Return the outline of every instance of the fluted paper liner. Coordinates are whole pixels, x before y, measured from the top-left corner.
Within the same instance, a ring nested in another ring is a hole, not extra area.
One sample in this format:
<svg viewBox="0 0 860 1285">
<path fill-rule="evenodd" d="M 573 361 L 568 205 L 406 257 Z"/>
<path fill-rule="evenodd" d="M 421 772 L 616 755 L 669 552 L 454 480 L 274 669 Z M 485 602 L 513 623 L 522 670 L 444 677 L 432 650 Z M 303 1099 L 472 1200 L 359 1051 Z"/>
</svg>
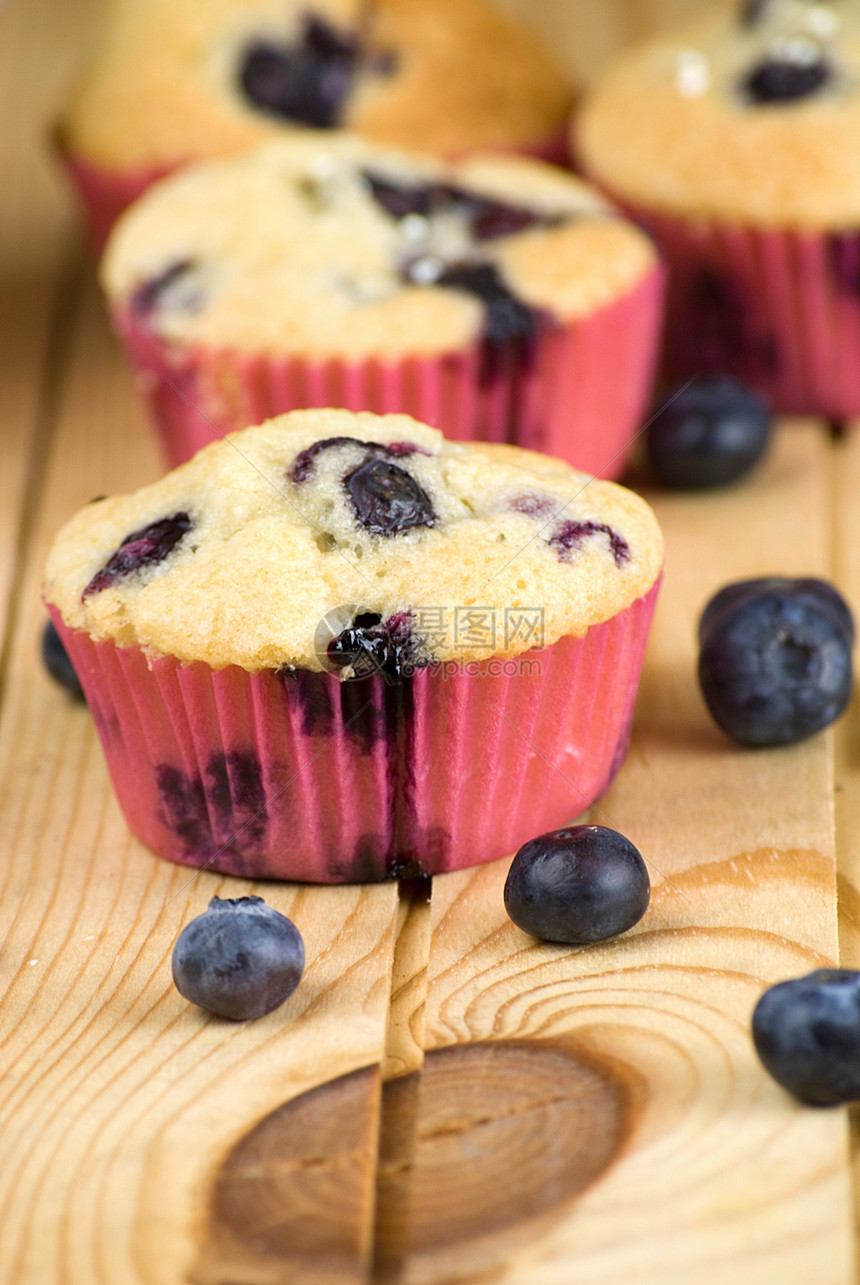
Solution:
<svg viewBox="0 0 860 1285">
<path fill-rule="evenodd" d="M 298 356 L 247 355 L 231 349 L 170 344 L 157 336 L 128 306 L 116 308 L 114 318 L 171 465 L 182 463 L 215 438 L 296 408 L 332 406 L 378 413 L 403 412 L 440 429 L 449 439 L 506 442 L 560 457 L 586 472 L 613 480 L 622 474 L 648 400 L 656 359 L 662 303 L 662 271 L 656 267 L 617 300 L 570 324 L 541 326 L 535 339 L 490 346 L 478 342 L 464 350 L 392 360 L 309 360 Z"/>
<path fill-rule="evenodd" d="M 630 210 L 631 214 L 657 240 L 669 268 L 664 370 L 671 379 L 684 379 L 704 371 L 732 373 L 764 394 L 776 410 L 786 413 L 811 414 L 839 420 L 860 416 L 860 229 L 833 233 L 759 229 L 700 220 L 688 220 Z"/>
<path fill-rule="evenodd" d="M 183 664 L 168 656 L 150 661 L 139 647 L 121 648 L 67 628 L 54 607 L 50 611 L 81 681 L 101 738 L 113 784 L 131 831 L 156 853 L 172 861 L 248 877 L 338 883 L 452 870 L 499 858 L 538 834 L 571 821 L 605 791 L 623 759 L 658 581 L 645 596 L 580 639 L 568 638 L 513 658 L 431 667 L 396 685 L 379 676 L 343 684 L 336 675 L 306 671 L 249 673 L 234 665 L 217 672 L 201 662 Z"/>
</svg>

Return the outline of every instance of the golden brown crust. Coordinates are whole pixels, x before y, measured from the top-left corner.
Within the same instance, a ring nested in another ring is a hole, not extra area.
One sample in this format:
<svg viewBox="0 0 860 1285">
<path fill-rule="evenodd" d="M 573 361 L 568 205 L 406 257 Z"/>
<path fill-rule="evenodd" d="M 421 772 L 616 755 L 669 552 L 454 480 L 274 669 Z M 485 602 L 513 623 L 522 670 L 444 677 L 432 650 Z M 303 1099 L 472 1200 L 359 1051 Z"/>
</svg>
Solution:
<svg viewBox="0 0 860 1285">
<path fill-rule="evenodd" d="M 193 460 L 133 495 L 113 497 L 84 508 L 57 534 L 46 568 L 45 595 L 70 625 L 99 638 L 221 668 L 234 663 L 250 671 L 291 665 L 322 669 L 314 639 L 321 619 L 349 605 L 389 618 L 408 611 L 420 636 L 429 612 L 446 613 L 431 653 L 439 661 L 517 655 L 541 636 L 547 645 L 566 635 L 578 636 L 627 607 L 651 588 L 662 565 L 662 540 L 654 517 L 644 500 L 615 484 L 592 480 L 560 461 L 511 446 L 449 443 L 437 432 L 403 415 L 380 417 L 337 410 L 297 411 L 204 448 Z M 363 456 L 362 445 L 331 446 L 314 457 L 312 477 L 297 483 L 287 473 L 300 451 L 332 437 L 358 438 L 362 442 L 408 442 L 419 449 L 397 460 L 430 496 L 436 522 L 387 535 L 369 533 L 356 519 L 343 479 Z M 83 593 L 128 534 L 181 511 L 191 516 L 192 529 L 161 563 L 120 577 L 99 592 Z M 474 607 L 494 613 L 495 640 L 463 642 L 454 629 L 456 612 Z M 505 637 L 506 611 L 543 612 L 541 634 Z M 566 524 L 587 524 L 575 539 Z"/>
<path fill-rule="evenodd" d="M 64 115 L 63 135 L 71 151 L 92 164 L 126 171 L 171 166 L 190 160 L 241 151 L 295 127 L 259 113 L 236 88 L 238 58 L 250 39 L 286 40 L 309 7 L 300 0 L 116 0 L 99 50 Z M 514 27 L 483 0 L 375 0 L 371 47 L 397 58 L 397 71 L 390 76 L 366 75 L 349 101 L 344 126 L 386 143 L 449 155 L 481 147 L 523 147 L 540 144 L 564 125 L 572 97 L 564 78 L 529 33 Z M 356 30 L 368 8 L 364 0 L 314 0 L 313 9 L 343 30 Z"/>
<path fill-rule="evenodd" d="M 588 171 L 620 199 L 645 210 L 777 228 L 832 230 L 856 226 L 860 220 L 860 9 L 857 0 L 840 0 L 839 5 L 803 4 L 795 0 L 773 0 L 766 23 L 743 27 L 738 20 L 739 4 L 723 5 L 675 32 L 648 42 L 621 57 L 588 101 L 574 126 L 575 145 Z M 786 103 L 750 105 L 738 90 L 739 79 L 782 40 L 797 36 L 817 42 L 836 71 L 832 82 L 813 95 Z M 830 38 L 814 35 L 832 30 Z"/>
<path fill-rule="evenodd" d="M 181 288 L 199 291 L 199 307 L 158 309 L 146 322 L 166 341 L 254 352 L 359 358 L 433 354 L 467 346 L 477 338 L 484 316 L 480 301 L 462 290 L 404 283 L 400 272 L 405 259 L 438 251 L 448 262 L 477 253 L 480 260 L 496 264 L 509 288 L 524 302 L 566 323 L 606 306 L 635 287 L 656 266 L 656 252 L 643 233 L 613 212 L 593 191 L 565 171 L 525 158 L 495 155 L 477 156 L 454 166 L 375 145 L 353 134 L 308 131 L 238 157 L 201 163 L 159 184 L 119 220 L 102 267 L 102 283 L 115 306 L 127 303 L 143 285 L 179 262 L 194 261 L 194 277 Z M 557 226 L 535 226 L 521 233 L 468 244 L 464 219 L 446 215 L 415 241 L 413 228 L 401 227 L 374 199 L 362 174 L 368 170 L 408 187 L 431 183 L 447 184 L 565 220 Z"/>
</svg>

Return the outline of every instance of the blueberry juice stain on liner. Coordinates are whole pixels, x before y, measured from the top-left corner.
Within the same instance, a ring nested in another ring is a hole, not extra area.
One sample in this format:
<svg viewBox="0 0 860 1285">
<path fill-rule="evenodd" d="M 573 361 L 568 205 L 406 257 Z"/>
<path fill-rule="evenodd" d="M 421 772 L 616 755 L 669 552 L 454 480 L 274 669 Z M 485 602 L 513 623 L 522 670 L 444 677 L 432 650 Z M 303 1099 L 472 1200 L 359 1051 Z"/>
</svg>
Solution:
<svg viewBox="0 0 860 1285">
<path fill-rule="evenodd" d="M 386 824 L 379 832 L 362 834 L 347 861 L 335 857 L 327 867 L 332 878 L 359 881 L 424 875 L 424 860 L 432 861 L 445 850 L 447 835 L 438 826 L 419 834 L 416 827 L 416 737 L 415 676 L 408 673 L 395 678 L 381 673 L 342 681 L 330 673 L 319 673 L 306 670 L 286 670 L 279 673 L 288 702 L 296 715 L 300 713 L 303 734 L 316 742 L 346 738 L 350 752 L 376 761 L 378 775 L 384 782 Z"/>
<path fill-rule="evenodd" d="M 417 813 L 415 791 L 416 744 L 415 735 L 415 675 L 418 665 L 410 613 L 401 613 L 385 620 L 369 614 L 357 616 L 352 629 L 347 629 L 328 646 L 329 661 L 339 665 L 354 659 L 349 650 L 349 642 L 362 644 L 361 654 L 377 671 L 340 683 L 341 705 L 344 715 L 348 704 L 359 708 L 353 717 L 365 744 L 369 738 L 364 714 L 374 710 L 375 743 L 384 750 L 388 824 L 384 835 L 361 835 L 351 863 L 359 871 L 369 864 L 378 879 L 382 860 L 388 877 L 414 877 L 426 873 L 421 858 L 433 861 L 438 852 L 425 850 L 431 836 L 418 837 L 415 828 Z M 336 646 L 347 635 L 347 653 L 336 660 Z M 436 837 L 444 851 L 445 837 L 439 833 Z"/>
<path fill-rule="evenodd" d="M 516 444 L 530 374 L 534 369 L 540 332 L 558 323 L 548 312 L 528 306 L 510 287 L 496 263 L 477 254 L 449 262 L 431 250 L 408 257 L 400 266 L 401 279 L 407 284 L 464 291 L 479 301 L 484 314 L 478 345 L 478 386 L 485 397 L 505 396 L 507 401 L 505 440 Z M 428 227 L 436 215 L 460 215 L 474 245 L 514 235 L 531 227 L 554 228 L 570 220 L 571 214 L 553 214 L 511 204 L 443 182 L 405 184 L 368 169 L 362 174 L 372 199 L 398 224 L 411 217 L 428 221 Z"/>
</svg>

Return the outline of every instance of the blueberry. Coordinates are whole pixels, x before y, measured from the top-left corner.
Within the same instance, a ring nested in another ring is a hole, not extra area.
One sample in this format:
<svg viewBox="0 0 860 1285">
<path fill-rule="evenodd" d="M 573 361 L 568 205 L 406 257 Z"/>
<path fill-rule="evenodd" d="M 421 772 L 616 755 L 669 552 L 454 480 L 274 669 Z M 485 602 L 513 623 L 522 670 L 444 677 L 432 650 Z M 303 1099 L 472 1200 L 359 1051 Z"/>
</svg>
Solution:
<svg viewBox="0 0 860 1285">
<path fill-rule="evenodd" d="M 343 630 L 327 644 L 326 657 L 330 664 L 340 670 L 352 670 L 352 677 L 358 680 L 382 671 L 389 657 L 389 646 L 379 613 L 364 612 L 356 616 L 352 624 Z"/>
<path fill-rule="evenodd" d="M 565 221 L 564 217 L 540 213 L 521 207 L 515 206 L 485 197 L 469 194 L 467 198 L 467 207 L 471 234 L 478 242 L 515 234 L 531 227 L 553 227 L 558 226 Z"/>
<path fill-rule="evenodd" d="M 791 102 L 811 96 L 832 78 L 833 72 L 831 65 L 813 42 L 805 40 L 797 42 L 799 56 L 781 56 L 773 54 L 760 61 L 742 80 L 741 89 L 744 96 L 754 104 Z"/>
<path fill-rule="evenodd" d="M 287 473 L 288 479 L 295 484 L 305 483 L 313 474 L 316 467 L 316 457 L 325 450 L 349 444 L 363 444 L 357 439 L 346 436 L 337 436 L 331 438 L 318 440 L 309 447 L 297 454 Z"/>
<path fill-rule="evenodd" d="M 187 512 L 179 512 L 127 535 L 105 565 L 89 582 L 82 594 L 83 598 L 107 588 L 117 579 L 133 572 L 144 566 L 153 565 L 165 559 L 180 542 L 186 533 L 192 529 L 193 524 Z"/>
<path fill-rule="evenodd" d="M 357 49 L 345 40 L 340 46 L 334 40 L 328 49 L 315 47 L 314 43 L 306 40 L 292 48 L 263 41 L 255 42 L 246 50 L 239 74 L 240 83 L 245 94 L 252 104 L 268 114 L 320 128 L 332 128 L 339 124 L 343 102 L 351 89 L 357 61 Z"/>
<path fill-rule="evenodd" d="M 324 451 L 336 447 L 353 444 L 362 447 L 367 454 L 385 457 L 398 458 L 417 453 L 426 454 L 422 449 L 413 443 L 403 441 L 384 444 L 380 443 L 365 442 L 348 436 L 337 436 L 331 438 L 318 440 L 297 455 L 287 473 L 289 480 L 295 484 L 300 484 L 306 481 L 313 475 L 316 465 L 316 457 Z"/>
<path fill-rule="evenodd" d="M 330 641 L 326 649 L 326 658 L 331 665 L 340 670 L 350 669 L 352 679 L 359 680 L 378 674 L 395 681 L 411 676 L 418 665 L 416 641 L 412 632 L 411 614 L 407 612 L 398 613 L 383 621 L 379 613 L 363 612 L 356 616 L 351 625 Z"/>
<path fill-rule="evenodd" d="M 765 1068 L 781 1086 L 807 1104 L 826 1106 L 860 1099 L 860 972 L 846 969 L 819 969 L 802 977 L 791 979 L 771 987 L 759 999 L 752 1016 L 752 1032 L 755 1048 Z"/>
<path fill-rule="evenodd" d="M 764 577 L 729 584 L 715 594 L 707 604 L 700 619 L 698 635 L 700 643 L 709 631 L 714 622 L 728 609 L 737 605 L 740 601 L 768 591 L 781 592 L 800 600 L 807 601 L 813 610 L 817 608 L 842 630 L 849 645 L 853 644 L 855 637 L 854 619 L 851 611 L 843 596 L 828 582 L 815 578 Z"/>
<path fill-rule="evenodd" d="M 509 871 L 504 892 L 505 907 L 511 920 L 525 931 L 545 940 L 588 945 L 617 935 L 634 926 L 644 914 L 650 900 L 650 883 L 645 863 L 635 846 L 624 836 L 608 827 L 590 825 L 567 828 L 545 834 L 526 843 L 516 854 Z"/>
<path fill-rule="evenodd" d="M 482 241 L 515 234 L 531 226 L 554 227 L 565 221 L 564 216 L 538 212 L 524 207 L 516 206 L 451 185 L 443 184 L 405 184 L 366 170 L 363 175 L 374 199 L 390 216 L 398 220 L 414 214 L 429 217 L 435 213 L 459 211 L 467 221 L 471 235 L 475 240 Z"/>
<path fill-rule="evenodd" d="M 838 605 L 834 590 L 820 588 L 821 582 L 768 579 L 727 587 L 708 604 L 703 615 L 698 673 L 703 696 L 715 721 L 729 736 L 747 747 L 785 745 L 804 739 L 833 722 L 848 707 L 853 683 L 851 650 L 853 627 L 847 605 Z"/>
<path fill-rule="evenodd" d="M 195 274 L 199 266 L 195 260 L 186 257 L 172 263 L 159 273 L 146 279 L 132 294 L 130 302 L 131 308 L 140 315 L 146 317 L 162 306 L 168 306 L 182 310 L 192 311 L 199 307 L 201 300 L 200 289 Z"/>
<path fill-rule="evenodd" d="M 345 477 L 344 484 L 353 504 L 358 521 L 372 534 L 389 537 L 419 526 L 433 527 L 437 520 L 430 498 L 420 485 L 406 470 L 384 459 L 370 458 Z"/>
<path fill-rule="evenodd" d="M 269 906 L 258 895 L 233 899 L 212 898 L 206 911 L 187 924 L 178 937 L 172 955 L 173 980 L 181 995 L 193 1003 L 219 1016 L 236 1020 L 247 1020 L 263 1016 L 282 1004 L 294 991 L 301 978 L 305 963 L 304 944 L 299 931 L 289 919 Z"/>
<path fill-rule="evenodd" d="M 451 265 L 443 269 L 434 284 L 466 291 L 479 299 L 484 306 L 484 338 L 492 343 L 499 344 L 518 339 L 532 339 L 541 325 L 538 312 L 519 300 L 504 281 L 495 264 L 466 262 Z"/>
<path fill-rule="evenodd" d="M 523 493 L 512 498 L 509 505 L 512 511 L 538 518 L 549 516 L 557 506 L 557 502 L 545 495 L 533 493 Z"/>
<path fill-rule="evenodd" d="M 357 38 L 351 34 L 342 34 L 319 16 L 305 15 L 299 39 L 290 46 L 263 40 L 253 42 L 245 49 L 239 71 L 239 83 L 246 97 L 252 105 L 269 114 L 319 128 L 332 128 L 340 125 L 345 102 L 363 65 L 377 75 L 390 75 L 395 69 L 395 60 L 390 56 L 367 58 Z"/>
<path fill-rule="evenodd" d="M 69 692 L 74 699 L 84 702 L 85 698 L 79 679 L 61 639 L 52 621 L 48 620 L 45 625 L 42 637 L 42 654 L 44 665 L 52 678 Z"/>
<path fill-rule="evenodd" d="M 713 375 L 700 377 L 670 398 L 648 426 L 645 439 L 647 451 L 656 477 L 666 486 L 678 489 L 704 489 L 721 486 L 740 478 L 762 458 L 769 441 L 771 421 L 770 409 L 761 397 L 730 376 Z"/>
<path fill-rule="evenodd" d="M 560 562 L 570 562 L 573 552 L 580 547 L 583 539 L 598 534 L 606 534 L 615 564 L 619 567 L 629 560 L 630 552 L 629 546 L 624 538 L 608 525 L 588 520 L 579 521 L 567 520 L 549 537 L 547 543 L 556 553 Z"/>
<path fill-rule="evenodd" d="M 399 221 L 411 215 L 429 216 L 432 210 L 446 204 L 444 195 L 445 189 L 441 185 L 419 184 L 407 184 L 393 180 L 371 171 L 364 171 L 363 176 L 372 197 L 388 215 Z"/>
</svg>

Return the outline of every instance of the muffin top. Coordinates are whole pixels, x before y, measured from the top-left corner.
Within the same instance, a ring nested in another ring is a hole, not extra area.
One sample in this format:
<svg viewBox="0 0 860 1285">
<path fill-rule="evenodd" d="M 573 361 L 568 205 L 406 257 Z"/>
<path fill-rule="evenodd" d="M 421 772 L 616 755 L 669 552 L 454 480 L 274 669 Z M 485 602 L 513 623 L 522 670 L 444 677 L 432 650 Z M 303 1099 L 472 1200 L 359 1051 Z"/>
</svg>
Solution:
<svg viewBox="0 0 860 1285">
<path fill-rule="evenodd" d="M 90 503 L 60 530 L 49 556 L 44 592 L 67 624 L 94 637 L 220 668 L 235 664 L 251 672 L 294 667 L 361 675 L 369 668 L 397 674 L 434 662 L 475 660 L 516 654 L 567 635 L 580 636 L 648 592 L 662 567 L 662 539 L 654 516 L 644 500 L 616 484 L 594 480 L 555 459 L 508 445 L 449 443 L 439 433 L 405 415 L 380 416 L 328 409 L 295 411 L 212 444 L 151 487 Z"/>
<path fill-rule="evenodd" d="M 623 201 L 658 212 L 742 222 L 752 226 L 830 231 L 858 225 L 860 212 L 860 0 L 834 0 L 833 4 L 804 0 L 739 0 L 710 11 L 676 32 L 648 42 L 622 56 L 593 95 L 575 124 L 576 146 L 587 171 Z"/>
<path fill-rule="evenodd" d="M 307 131 L 236 158 L 204 162 L 158 184 L 121 218 L 110 240 L 102 268 L 102 281 L 113 303 L 127 304 L 138 319 L 165 339 L 258 352 L 298 352 L 310 356 L 346 356 L 428 354 L 463 346 L 481 335 L 500 340 L 528 334 L 551 319 L 568 320 L 613 301 L 653 267 L 657 256 L 644 234 L 616 214 L 591 189 L 562 170 L 525 158 L 486 154 L 452 166 L 371 143 L 353 134 Z"/>
<path fill-rule="evenodd" d="M 533 37 L 501 16 L 487 0 L 116 0 L 103 27 L 101 47 L 71 101 L 62 129 L 68 147 L 94 164 L 125 170 L 172 167 L 196 158 L 242 151 L 288 128 L 342 126 L 386 142 L 451 155 L 477 147 L 536 145 L 564 124 L 572 99 L 564 78 Z"/>
</svg>

